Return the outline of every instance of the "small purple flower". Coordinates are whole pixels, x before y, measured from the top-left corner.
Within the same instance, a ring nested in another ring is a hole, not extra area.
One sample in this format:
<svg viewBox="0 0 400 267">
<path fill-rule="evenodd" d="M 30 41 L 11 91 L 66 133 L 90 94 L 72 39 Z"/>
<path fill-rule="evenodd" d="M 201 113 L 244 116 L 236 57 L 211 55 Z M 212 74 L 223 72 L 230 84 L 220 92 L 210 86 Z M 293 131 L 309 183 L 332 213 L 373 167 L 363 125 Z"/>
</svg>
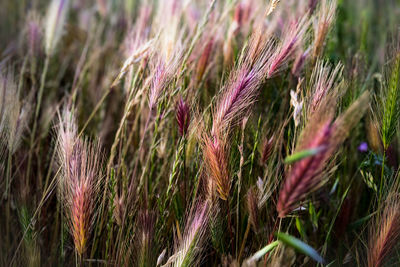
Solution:
<svg viewBox="0 0 400 267">
<path fill-rule="evenodd" d="M 366 142 L 362 142 L 358 147 L 358 151 L 362 153 L 364 153 L 368 151 L 368 144 Z"/>
</svg>

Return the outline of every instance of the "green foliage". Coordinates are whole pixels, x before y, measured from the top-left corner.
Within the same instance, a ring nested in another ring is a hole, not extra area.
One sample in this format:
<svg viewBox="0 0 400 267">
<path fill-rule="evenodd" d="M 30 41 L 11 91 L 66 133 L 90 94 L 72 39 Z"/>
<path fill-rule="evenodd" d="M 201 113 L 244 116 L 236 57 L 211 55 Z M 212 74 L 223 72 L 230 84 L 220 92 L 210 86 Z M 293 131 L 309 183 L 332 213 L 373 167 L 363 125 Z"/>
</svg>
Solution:
<svg viewBox="0 0 400 267">
<path fill-rule="evenodd" d="M 307 244 L 296 238 L 287 234 L 280 232 L 276 234 L 279 241 L 280 241 L 286 245 L 291 247 L 300 252 L 310 257 L 319 263 L 324 263 L 325 261 L 319 254 L 317 251 Z"/>
<path fill-rule="evenodd" d="M 395 58 L 391 69 L 390 70 L 390 75 L 387 86 L 387 91 L 383 105 L 382 135 L 382 140 L 384 148 L 386 151 L 396 133 L 400 117 L 400 53 Z"/>
<path fill-rule="evenodd" d="M 371 265 L 374 247 L 384 236 L 390 217 L 385 211 L 397 205 L 396 197 L 399 191 L 400 51 L 397 30 L 400 24 L 399 0 L 376 1 L 372 0 L 203 1 L 161 0 L 138 1 L 10 0 L 2 3 L 0 10 L 0 210 L 0 266 L 156 266 L 178 266 L 314 266 Z M 99 173 L 90 173 L 90 157 L 85 157 L 80 139 L 92 144 L 99 140 Z M 399 259 L 397 246 L 388 247 L 385 260 L 395 265 Z M 63 136 L 59 128 L 70 119 L 75 119 L 72 131 Z M 322 66 L 338 66 L 340 74 L 334 80 Z M 320 128 L 328 123 L 331 131 L 320 146 Z M 285 203 L 296 202 L 282 212 L 278 209 L 279 198 Z M 93 185 L 82 184 L 82 176 L 95 178 Z M 313 81 L 316 72 L 327 79 L 326 83 Z M 64 202 L 64 188 L 70 188 L 73 193 Z M 84 252 L 77 250 L 77 239 L 85 244 Z M 400 240 L 396 232 L 388 235 L 393 242 Z M 314 101 L 323 104 L 316 110 L 311 109 Z M 368 143 L 368 149 L 357 148 L 360 143 Z M 293 171 L 301 178 L 289 180 Z M 64 109 L 70 112 L 70 118 L 63 117 Z M 54 42 L 54 28 L 59 39 Z M 178 100 L 184 104 L 178 111 Z M 368 103 L 370 95 L 375 105 Z M 200 215 L 199 208 L 206 207 Z"/>
<path fill-rule="evenodd" d="M 326 148 L 321 147 L 310 149 L 300 151 L 294 154 L 287 157 L 286 158 L 284 162 L 287 164 L 291 164 L 297 161 L 299 161 L 305 158 L 314 156 L 321 152 L 321 151 Z"/>
</svg>

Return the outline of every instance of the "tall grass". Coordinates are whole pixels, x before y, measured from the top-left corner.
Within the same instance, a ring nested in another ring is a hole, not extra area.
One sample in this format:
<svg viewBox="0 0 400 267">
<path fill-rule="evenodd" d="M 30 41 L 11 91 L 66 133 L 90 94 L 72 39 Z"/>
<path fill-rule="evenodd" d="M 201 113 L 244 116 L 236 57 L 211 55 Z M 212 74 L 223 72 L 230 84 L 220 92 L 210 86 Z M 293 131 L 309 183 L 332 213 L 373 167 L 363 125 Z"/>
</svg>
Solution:
<svg viewBox="0 0 400 267">
<path fill-rule="evenodd" d="M 400 53 L 397 29 L 400 22 L 398 1 L 288 0 L 284 1 L 244 0 L 215 1 L 169 0 L 90 1 L 60 0 L 6 1 L 0 8 L 0 234 L 0 266 L 322 266 L 383 266 L 399 264 L 399 183 Z"/>
</svg>

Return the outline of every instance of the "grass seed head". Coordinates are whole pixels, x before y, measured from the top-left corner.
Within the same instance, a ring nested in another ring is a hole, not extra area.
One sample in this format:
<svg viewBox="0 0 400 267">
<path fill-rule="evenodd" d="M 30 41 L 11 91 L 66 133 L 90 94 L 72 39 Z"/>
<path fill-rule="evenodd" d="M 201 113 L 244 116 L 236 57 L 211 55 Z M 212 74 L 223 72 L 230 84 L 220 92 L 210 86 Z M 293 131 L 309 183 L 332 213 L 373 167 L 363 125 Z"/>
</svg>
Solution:
<svg viewBox="0 0 400 267">
<path fill-rule="evenodd" d="M 69 0 L 52 0 L 49 7 L 46 18 L 44 26 L 45 32 L 45 50 L 47 55 L 52 55 L 57 45 L 60 40 L 64 30 L 64 26 L 66 22 L 69 5 Z"/>
<path fill-rule="evenodd" d="M 176 119 L 178 124 L 178 128 L 180 136 L 185 136 L 187 133 L 190 122 L 190 112 L 189 107 L 182 97 L 180 97 L 177 104 L 176 109 Z"/>
<path fill-rule="evenodd" d="M 85 252 L 97 209 L 96 205 L 102 178 L 101 169 L 101 158 L 99 144 L 92 144 L 87 140 L 83 140 L 77 136 L 77 130 L 73 113 L 65 109 L 61 118 L 58 133 L 58 145 L 57 143 L 58 162 L 61 169 L 61 174 L 58 179 L 59 191 L 59 196 L 64 208 L 65 215 L 68 221 L 69 229 L 73 237 L 76 251 L 80 256 Z"/>
</svg>

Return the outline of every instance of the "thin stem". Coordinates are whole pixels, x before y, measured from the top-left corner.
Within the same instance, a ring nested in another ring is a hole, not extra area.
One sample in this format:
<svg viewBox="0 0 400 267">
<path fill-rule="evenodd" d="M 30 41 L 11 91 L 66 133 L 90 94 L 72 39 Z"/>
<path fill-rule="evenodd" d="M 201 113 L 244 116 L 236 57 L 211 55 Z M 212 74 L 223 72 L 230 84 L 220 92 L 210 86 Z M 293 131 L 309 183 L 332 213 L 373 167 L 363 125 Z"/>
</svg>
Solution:
<svg viewBox="0 0 400 267">
<path fill-rule="evenodd" d="M 90 122 L 93 118 L 96 113 L 112 90 L 113 88 L 110 87 L 103 95 L 102 97 L 96 105 L 92 112 L 89 116 L 81 130 L 78 135 L 79 138 Z"/>
<path fill-rule="evenodd" d="M 137 78 L 140 71 L 138 70 L 135 75 L 134 78 L 131 83 L 130 88 L 130 93 L 125 107 L 124 114 L 120 122 L 120 125 L 116 133 L 113 144 L 111 149 L 109 162 L 107 168 L 107 173 L 109 173 L 116 152 L 116 148 L 120 139 L 121 134 L 127 120 L 127 119 L 131 113 L 133 107 L 133 103 L 132 99 L 134 94 L 132 88 L 136 83 Z"/>
<path fill-rule="evenodd" d="M 50 58 L 48 54 L 45 59 L 44 68 L 41 76 L 40 87 L 38 93 L 37 99 L 37 103 L 34 118 L 34 122 L 31 135 L 30 142 L 30 147 L 28 159 L 27 174 L 26 179 L 29 179 L 32 159 L 32 155 L 34 146 L 35 136 L 36 135 L 38 119 L 40 111 L 42 100 L 44 89 L 46 79 L 47 75 Z"/>
<path fill-rule="evenodd" d="M 234 247 L 233 243 L 234 239 L 232 231 L 231 213 L 231 212 L 229 200 L 229 198 L 225 201 L 227 201 L 228 220 L 228 227 L 230 236 L 231 250 L 232 256 L 234 253 Z"/>
<path fill-rule="evenodd" d="M 9 192 L 11 178 L 12 162 L 12 150 L 10 149 L 8 154 L 7 161 L 7 170 L 6 183 L 5 198 L 7 199 Z"/>
<path fill-rule="evenodd" d="M 151 149 L 150 156 L 146 162 L 146 165 L 144 170 L 143 171 L 141 181 L 144 175 L 145 177 L 145 194 L 147 200 L 148 198 L 148 194 L 150 190 L 149 178 L 151 178 L 153 174 L 155 166 L 153 163 L 156 155 L 156 144 L 158 137 L 158 128 L 160 119 L 160 115 L 158 111 L 157 116 L 157 117 L 155 121 L 154 130 L 152 141 L 150 148 Z M 145 175 L 149 166 L 151 166 L 149 175 Z"/>
<path fill-rule="evenodd" d="M 383 149 L 382 167 L 381 172 L 381 176 L 379 192 L 379 199 L 378 203 L 380 204 L 383 192 L 383 186 L 384 174 L 385 162 L 386 152 L 386 148 Z"/>
<path fill-rule="evenodd" d="M 9 187 L 10 180 L 11 176 L 12 160 L 12 156 L 11 149 L 8 154 L 7 173 L 6 188 L 5 195 L 7 200 L 6 211 L 6 244 L 9 245 L 10 245 L 9 233 L 10 233 L 10 199 L 8 199 Z"/>
<path fill-rule="evenodd" d="M 184 178 L 183 176 L 184 188 L 184 202 L 186 206 L 187 202 L 187 195 L 188 181 L 186 165 L 186 145 L 187 141 L 186 137 L 187 136 L 183 137 L 183 145 L 182 156 L 183 166 L 183 170 Z"/>
<path fill-rule="evenodd" d="M 134 105 L 132 100 L 134 93 L 133 88 L 136 84 L 136 82 L 139 76 L 140 69 L 134 73 L 135 75 L 132 80 L 129 89 L 130 93 L 125 108 L 124 114 L 120 122 L 120 125 L 118 129 L 112 146 L 108 163 L 107 168 L 107 174 L 105 184 L 106 186 L 103 195 L 103 197 L 100 208 L 100 214 L 102 214 L 104 210 L 105 203 L 108 190 L 107 191 L 109 181 L 110 173 L 112 165 L 112 162 L 115 156 L 116 148 L 118 144 L 120 137 L 126 121 L 131 112 Z M 92 119 L 99 108 L 113 88 L 112 86 L 103 96 L 96 106 L 95 108 L 82 129 L 79 134 L 79 137 L 83 131 L 87 126 L 91 119 Z M 95 234 L 99 234 L 103 227 L 103 220 L 100 220 L 100 223 L 96 225 Z M 92 248 L 91 256 L 93 256 L 94 252 L 97 247 L 97 239 L 95 239 L 94 244 Z"/>
<path fill-rule="evenodd" d="M 251 225 L 250 220 L 249 218 L 248 220 L 245 233 L 243 240 L 241 244 L 239 255 L 237 261 L 240 265 L 240 262 L 243 252 L 246 242 L 250 229 Z"/>
</svg>

